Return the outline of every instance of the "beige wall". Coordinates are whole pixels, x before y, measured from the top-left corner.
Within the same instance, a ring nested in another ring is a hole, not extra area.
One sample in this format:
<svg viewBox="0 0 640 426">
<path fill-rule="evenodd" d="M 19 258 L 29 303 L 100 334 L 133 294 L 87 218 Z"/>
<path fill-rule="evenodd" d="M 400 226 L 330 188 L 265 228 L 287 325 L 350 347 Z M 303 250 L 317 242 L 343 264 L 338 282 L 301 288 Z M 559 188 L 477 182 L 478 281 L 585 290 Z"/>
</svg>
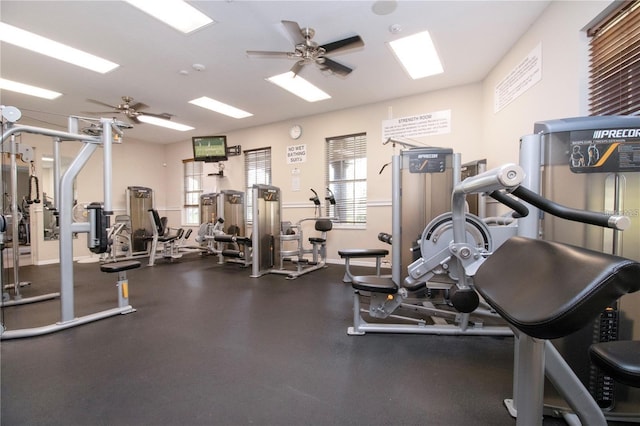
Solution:
<svg viewBox="0 0 640 426">
<path fill-rule="evenodd" d="M 313 204 L 308 200 L 312 194 L 309 188 L 314 188 L 320 195 L 324 194 L 324 154 L 325 138 L 363 132 L 367 133 L 368 221 L 367 230 L 340 229 L 339 225 L 331 232 L 328 244 L 328 259 L 339 260 L 338 249 L 349 247 L 380 247 L 377 237 L 379 232 L 391 232 L 391 168 L 386 168 L 383 174 L 379 174 L 380 168 L 391 160 L 393 149 L 391 145 L 382 145 L 382 121 L 391 117 L 399 117 L 448 109 L 452 109 L 452 130 L 450 134 L 418 139 L 422 143 L 434 146 L 452 147 L 456 152 L 464 152 L 466 161 L 480 158 L 481 116 L 478 112 L 481 107 L 481 84 L 473 84 L 351 109 L 344 110 L 227 133 L 228 143 L 232 145 L 241 145 L 243 150 L 272 146 L 273 185 L 279 187 L 282 192 L 283 220 L 294 222 L 304 217 L 312 217 L 314 213 Z M 180 217 L 182 165 L 179 160 L 192 157 L 190 141 L 167 146 L 167 158 L 176 159 L 167 164 L 169 223 L 177 223 Z M 244 190 L 243 157 L 231 157 L 225 166 L 224 177 L 205 177 L 204 191 L 227 189 Z M 286 146 L 306 143 L 307 153 L 307 162 L 292 165 L 286 164 Z M 288 137 L 288 129 L 294 122 L 303 126 L 303 136 L 295 142 Z M 296 167 L 300 172 L 300 191 L 292 191 L 292 171 Z"/>
<path fill-rule="evenodd" d="M 535 121 L 585 114 L 584 103 L 587 60 L 586 53 L 587 40 L 581 30 L 608 5 L 609 1 L 564 1 L 552 3 L 520 40 L 515 41 L 512 48 L 482 82 L 390 101 L 228 133 L 230 143 L 246 149 L 272 146 L 273 184 L 282 190 L 284 220 L 294 220 L 314 214 L 312 206 L 302 208 L 308 201 L 310 186 L 317 190 L 324 188 L 323 147 L 325 137 L 366 132 L 368 141 L 368 221 L 366 230 L 333 229 L 328 244 L 328 259 L 338 262 L 337 249 L 351 247 L 385 247 L 376 239 L 378 232 L 391 232 L 391 192 L 390 169 L 379 175 L 380 166 L 390 161 L 393 150 L 390 146 L 381 144 L 381 122 L 386 119 L 450 109 L 452 113 L 450 134 L 417 139 L 425 145 L 449 147 L 462 154 L 462 162 L 486 158 L 490 168 L 506 162 L 518 162 L 518 143 L 520 136 L 531 132 Z M 495 87 L 539 42 L 542 46 L 542 80 L 498 113 L 493 111 Z M 301 174 L 301 192 L 291 192 L 291 165 L 287 165 L 285 159 L 286 145 L 307 144 L 307 162 L 297 166 Z M 225 171 L 226 177 L 218 181 L 219 189 L 228 188 L 242 190 L 242 166 L 234 157 Z M 168 158 L 175 158 L 178 152 L 183 159 L 191 157 L 189 141 L 167 147 Z M 303 125 L 303 136 L 297 141 L 291 141 L 287 135 L 288 128 L 295 123 Z M 177 185 L 172 185 L 170 204 L 177 206 L 182 192 Z M 168 174 L 179 180 L 181 171 L 177 169 Z M 172 163 L 169 169 L 180 166 Z"/>
<path fill-rule="evenodd" d="M 584 115 L 588 112 L 584 104 L 587 95 L 586 91 L 587 69 L 588 64 L 587 49 L 588 40 L 582 29 L 610 4 L 610 1 L 554 1 L 521 39 L 517 41 L 509 52 L 489 74 L 483 83 L 483 105 L 482 112 L 484 128 L 483 139 L 489 167 L 494 167 L 506 162 L 518 162 L 519 137 L 532 133 L 534 122 L 544 120 Z M 540 43 L 542 48 L 542 80 L 499 112 L 494 113 L 494 92 L 496 85 L 530 53 Z"/>
<path fill-rule="evenodd" d="M 380 176 L 379 169 L 392 158 L 393 147 L 381 143 L 381 123 L 386 119 L 451 109 L 451 133 L 417 139 L 425 145 L 449 147 L 462 154 L 463 162 L 486 158 L 491 167 L 507 162 L 518 162 L 518 138 L 531 131 L 535 121 L 585 114 L 586 39 L 581 30 L 611 2 L 607 1 L 558 1 L 551 4 L 482 82 L 309 117 L 231 132 L 227 133 L 230 145 L 241 145 L 243 150 L 272 146 L 273 184 L 282 189 L 283 219 L 293 221 L 313 215 L 313 207 L 308 200 L 311 187 L 321 193 L 324 187 L 324 142 L 326 137 L 366 132 L 368 143 L 368 222 L 366 230 L 334 229 L 329 238 L 328 253 L 329 261 L 339 261 L 337 249 L 351 247 L 384 247 L 376 238 L 378 232 L 391 232 L 391 175 L 389 167 Z M 156 209 L 169 218 L 169 225 L 175 227 L 182 223 L 182 160 L 192 157 L 190 139 L 163 147 L 125 139 L 125 143 L 114 147 L 113 201 L 116 212 L 125 210 L 124 190 L 130 185 L 148 186 L 154 189 Z M 493 95 L 495 87 L 539 42 L 542 46 L 542 80 L 498 113 L 493 112 Z M 224 177 L 205 177 L 204 190 L 209 193 L 225 189 L 244 190 L 243 156 L 229 158 L 225 165 Z M 93 201 L 101 194 L 101 152 L 92 161 L 90 169 L 81 171 L 78 188 L 78 200 Z M 291 173 L 294 166 L 286 164 L 286 146 L 307 144 L 307 162 L 295 165 L 300 171 L 300 191 L 293 191 Z M 288 138 L 288 129 L 294 122 L 303 126 L 303 136 L 295 142 Z M 50 142 L 46 137 L 44 144 L 28 136 L 27 141 L 45 152 L 50 149 Z M 55 259 L 55 247 L 44 252 L 42 259 Z M 206 164 L 205 174 L 215 171 L 214 165 Z"/>
</svg>

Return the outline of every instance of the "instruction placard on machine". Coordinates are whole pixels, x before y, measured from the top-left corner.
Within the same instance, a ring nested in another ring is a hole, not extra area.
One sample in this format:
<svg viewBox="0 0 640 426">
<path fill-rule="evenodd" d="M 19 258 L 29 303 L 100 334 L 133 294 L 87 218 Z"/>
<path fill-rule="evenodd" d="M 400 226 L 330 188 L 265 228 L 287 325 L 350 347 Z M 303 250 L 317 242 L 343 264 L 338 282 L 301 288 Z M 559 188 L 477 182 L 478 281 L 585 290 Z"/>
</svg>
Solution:
<svg viewBox="0 0 640 426">
<path fill-rule="evenodd" d="M 277 190 L 269 188 L 261 188 L 259 194 L 259 198 L 263 199 L 267 202 L 274 202 L 279 200 L 279 194 Z"/>
<path fill-rule="evenodd" d="M 451 156 L 452 151 L 448 149 L 439 150 L 429 149 L 428 151 L 417 149 L 419 150 L 413 150 L 405 151 L 404 154 L 409 156 L 409 169 L 410 173 L 441 173 L 445 172 L 447 160 L 446 162 L 447 156 Z"/>
<path fill-rule="evenodd" d="M 570 152 L 569 159 L 571 171 L 575 173 L 627 172 L 640 172 L 640 129 L 604 129 L 600 130 L 574 131 L 570 133 Z"/>
</svg>

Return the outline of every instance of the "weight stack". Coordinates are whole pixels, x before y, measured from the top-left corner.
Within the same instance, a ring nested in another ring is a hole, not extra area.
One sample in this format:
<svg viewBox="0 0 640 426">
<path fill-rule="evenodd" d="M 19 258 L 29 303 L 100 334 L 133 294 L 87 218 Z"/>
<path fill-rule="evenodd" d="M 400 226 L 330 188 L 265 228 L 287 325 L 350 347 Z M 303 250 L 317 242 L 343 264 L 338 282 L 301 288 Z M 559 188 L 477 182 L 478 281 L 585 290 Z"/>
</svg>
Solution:
<svg viewBox="0 0 640 426">
<path fill-rule="evenodd" d="M 589 386 L 589 391 L 601 408 L 606 411 L 612 410 L 615 405 L 615 384 L 613 379 L 599 371 L 596 366 L 591 365 L 590 369 Z M 613 341 L 618 340 L 619 320 L 619 312 L 616 306 L 606 308 L 594 324 L 593 343 Z"/>
</svg>

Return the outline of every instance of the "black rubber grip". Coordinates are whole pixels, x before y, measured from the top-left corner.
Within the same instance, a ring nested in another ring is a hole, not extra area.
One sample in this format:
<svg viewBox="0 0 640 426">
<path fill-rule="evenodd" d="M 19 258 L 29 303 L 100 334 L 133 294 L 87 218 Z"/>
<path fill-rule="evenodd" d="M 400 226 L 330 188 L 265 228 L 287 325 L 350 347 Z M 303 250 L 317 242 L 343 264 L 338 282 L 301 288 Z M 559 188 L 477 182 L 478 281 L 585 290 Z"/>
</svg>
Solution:
<svg viewBox="0 0 640 426">
<path fill-rule="evenodd" d="M 528 208 L 523 204 L 513 198 L 502 192 L 498 191 L 494 191 L 489 194 L 492 198 L 510 208 L 514 211 L 513 217 L 516 218 L 526 217 L 529 213 Z"/>
<path fill-rule="evenodd" d="M 532 191 L 522 186 L 518 186 L 512 193 L 521 199 L 534 206 L 546 212 L 558 217 L 569 220 L 603 227 L 614 228 L 610 224 L 611 215 L 603 213 L 580 210 L 564 206 L 547 199 Z"/>
</svg>

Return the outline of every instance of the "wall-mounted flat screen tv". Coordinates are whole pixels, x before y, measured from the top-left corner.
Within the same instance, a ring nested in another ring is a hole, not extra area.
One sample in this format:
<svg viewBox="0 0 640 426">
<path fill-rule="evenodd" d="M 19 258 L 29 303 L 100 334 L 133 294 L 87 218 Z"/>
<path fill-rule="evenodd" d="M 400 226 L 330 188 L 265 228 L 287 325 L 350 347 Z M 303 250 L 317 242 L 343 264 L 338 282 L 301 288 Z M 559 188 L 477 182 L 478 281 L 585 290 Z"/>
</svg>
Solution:
<svg viewBox="0 0 640 426">
<path fill-rule="evenodd" d="M 227 140 L 226 136 L 197 136 L 192 138 L 194 161 L 214 162 L 225 161 L 227 160 Z"/>
</svg>

